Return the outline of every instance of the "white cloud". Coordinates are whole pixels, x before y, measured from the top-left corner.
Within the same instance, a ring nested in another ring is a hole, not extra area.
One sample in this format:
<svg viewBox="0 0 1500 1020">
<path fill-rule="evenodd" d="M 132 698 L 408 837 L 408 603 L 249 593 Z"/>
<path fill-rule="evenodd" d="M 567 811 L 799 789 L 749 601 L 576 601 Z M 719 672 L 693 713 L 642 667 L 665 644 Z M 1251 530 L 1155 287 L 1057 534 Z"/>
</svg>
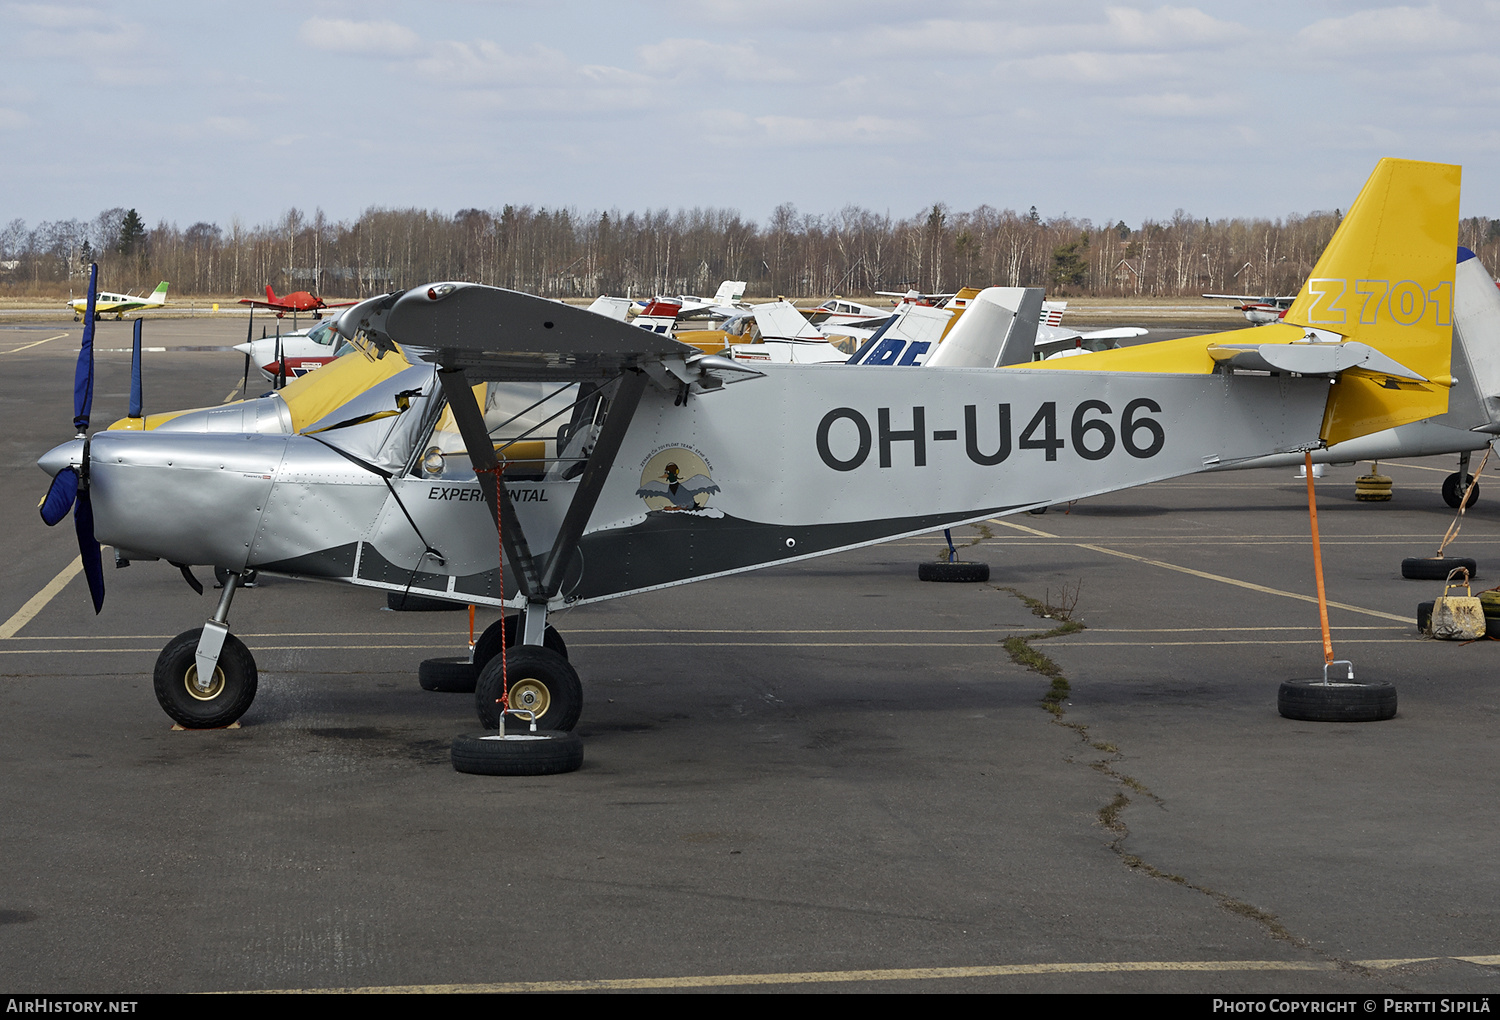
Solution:
<svg viewBox="0 0 1500 1020">
<path fill-rule="evenodd" d="M 1113 101 L 1119 108 L 1127 113 L 1156 118 L 1199 118 L 1206 117 L 1227 118 L 1243 108 L 1242 101 L 1233 95 L 1223 93 L 1193 94 L 1181 92 L 1166 92 L 1125 96 Z"/>
<path fill-rule="evenodd" d="M 97 25 L 101 18 L 99 10 L 78 6 L 39 4 L 11 4 L 6 8 L 22 22 L 37 28 L 60 31 L 76 31 L 81 26 Z"/>
<path fill-rule="evenodd" d="M 1490 32 L 1476 32 L 1473 23 L 1466 25 L 1447 16 L 1435 6 L 1420 8 L 1399 6 L 1360 11 L 1345 17 L 1320 20 L 1299 30 L 1294 38 L 1297 49 L 1305 56 L 1330 58 L 1394 53 L 1409 54 L 1439 51 L 1455 52 L 1490 46 L 1493 42 L 1494 17 L 1490 16 Z"/>
<path fill-rule="evenodd" d="M 915 142 L 920 139 L 919 127 L 894 119 L 866 115 L 847 118 L 810 118 L 779 115 L 753 117 L 753 122 L 761 128 L 767 142 L 777 145 L 791 145 L 842 146 L 852 144 L 879 144 L 903 141 Z"/>
<path fill-rule="evenodd" d="M 1195 8 L 1163 7 L 1150 11 L 1121 7 L 1106 8 L 1110 39 L 1120 45 L 1135 49 L 1174 50 L 1197 48 L 1235 41 L 1244 37 L 1246 29 L 1239 24 L 1219 20 Z"/>
<path fill-rule="evenodd" d="M 423 46 L 420 36 L 410 29 L 391 21 L 359 21 L 315 18 L 304 21 L 299 29 L 298 38 L 306 44 L 322 49 L 342 52 L 397 56 L 409 55 L 418 52 Z"/>
<path fill-rule="evenodd" d="M 749 42 L 717 43 L 701 39 L 672 38 L 657 41 L 638 47 L 636 53 L 647 72 L 658 77 L 671 78 L 701 77 L 732 81 L 750 81 L 768 83 L 783 83 L 796 80 L 798 74 L 778 56 L 786 50 L 775 50 L 770 46 L 758 46 Z"/>
</svg>

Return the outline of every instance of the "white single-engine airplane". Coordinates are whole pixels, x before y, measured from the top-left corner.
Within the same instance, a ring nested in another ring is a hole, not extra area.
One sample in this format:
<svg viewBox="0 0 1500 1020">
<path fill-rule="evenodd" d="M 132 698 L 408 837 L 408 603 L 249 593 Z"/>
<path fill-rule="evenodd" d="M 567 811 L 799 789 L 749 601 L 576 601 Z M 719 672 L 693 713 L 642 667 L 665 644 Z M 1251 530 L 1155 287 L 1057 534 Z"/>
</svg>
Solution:
<svg viewBox="0 0 1500 1020">
<path fill-rule="evenodd" d="M 214 618 L 168 643 L 155 668 L 157 699 L 185 727 L 227 726 L 255 696 L 257 673 L 249 650 L 227 631 L 238 575 L 251 569 L 521 610 L 509 623 L 515 646 L 484 664 L 476 689 L 476 711 L 492 730 L 501 711 L 530 710 L 542 730 L 571 730 L 583 705 L 580 679 L 549 634 L 547 615 L 557 609 L 882 542 L 1275 454 L 1316 448 L 1444 413 L 1448 408 L 1460 169 L 1450 165 L 1382 160 L 1280 326 L 1152 344 L 1157 357 L 1143 360 L 1137 348 L 1015 368 L 935 367 L 907 373 L 840 365 L 742 364 L 582 309 L 486 286 L 446 281 L 366 300 L 338 317 L 339 333 L 419 361 L 295 434 L 87 431 L 87 403 L 76 405 L 81 435 L 40 458 L 53 480 L 41 512 L 53 524 L 74 507 L 81 551 L 97 565 L 101 540 L 123 558 L 222 567 L 230 573 Z M 563 421 L 541 474 L 522 480 L 504 472 L 514 446 Z M 506 395 L 524 382 L 562 406 L 547 420 L 523 426 L 533 409 Z M 102 573 L 87 571 L 97 608 L 103 596 Z"/>
<path fill-rule="evenodd" d="M 329 364 L 341 353 L 344 342 L 330 320 L 307 329 L 263 337 L 234 345 L 232 349 L 247 355 L 262 377 L 273 382 L 286 378 L 295 378 Z"/>
<path fill-rule="evenodd" d="M 125 313 L 148 308 L 158 308 L 164 306 L 169 285 L 168 281 L 162 281 L 150 295 L 143 297 L 107 292 L 98 292 L 95 298 L 93 314 L 95 321 L 113 313 L 117 320 L 122 319 Z M 87 312 L 88 298 L 70 300 L 69 304 L 74 312 L 74 321 L 79 321 Z"/>
</svg>

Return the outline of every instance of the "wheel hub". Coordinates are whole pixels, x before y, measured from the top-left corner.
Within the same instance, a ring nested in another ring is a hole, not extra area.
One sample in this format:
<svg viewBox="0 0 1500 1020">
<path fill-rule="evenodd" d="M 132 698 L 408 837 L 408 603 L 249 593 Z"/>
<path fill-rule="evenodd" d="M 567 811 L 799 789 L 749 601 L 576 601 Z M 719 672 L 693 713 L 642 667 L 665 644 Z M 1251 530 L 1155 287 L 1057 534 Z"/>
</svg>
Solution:
<svg viewBox="0 0 1500 1020">
<path fill-rule="evenodd" d="M 524 709 L 534 713 L 534 718 L 539 718 L 546 714 L 551 702 L 550 691 L 544 683 L 534 678 L 527 678 L 512 684 L 509 693 L 509 707 L 513 709 Z"/>
<path fill-rule="evenodd" d="M 223 692 L 226 680 L 224 672 L 221 667 L 216 666 L 212 680 L 206 691 L 201 689 L 198 683 L 198 673 L 196 663 L 187 669 L 184 679 L 186 689 L 189 695 L 198 701 L 210 701 L 215 699 Z"/>
</svg>

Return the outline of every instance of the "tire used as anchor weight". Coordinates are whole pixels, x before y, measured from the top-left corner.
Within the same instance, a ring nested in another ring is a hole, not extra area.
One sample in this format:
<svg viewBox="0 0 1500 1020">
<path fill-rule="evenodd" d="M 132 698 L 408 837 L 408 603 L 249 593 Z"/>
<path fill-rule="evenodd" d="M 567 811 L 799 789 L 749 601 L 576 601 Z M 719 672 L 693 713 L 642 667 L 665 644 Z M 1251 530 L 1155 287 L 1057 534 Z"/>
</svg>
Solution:
<svg viewBox="0 0 1500 1020">
<path fill-rule="evenodd" d="M 583 762 L 583 745 L 579 737 L 572 733 L 540 730 L 535 733 L 518 733 L 502 736 L 497 733 L 465 734 L 454 738 L 451 747 L 451 759 L 454 769 L 459 772 L 482 775 L 512 775 L 527 776 L 560 774 L 577 770 Z"/>
<path fill-rule="evenodd" d="M 213 679 L 206 690 L 200 690 L 197 684 L 196 651 L 203 629 L 196 628 L 179 635 L 167 644 L 159 656 L 154 671 L 154 688 L 159 704 L 172 719 L 185 728 L 204 729 L 225 727 L 238 720 L 252 703 L 257 690 L 258 674 L 253 658 L 244 644 L 232 634 L 226 636 L 216 667 Z"/>
<path fill-rule="evenodd" d="M 1468 569 L 1470 581 L 1478 577 L 1476 560 L 1466 557 L 1441 556 L 1443 557 L 1409 557 L 1402 560 L 1402 577 L 1409 579 L 1432 580 L 1445 580 L 1454 569 L 1461 567 Z"/>
<path fill-rule="evenodd" d="M 582 711 L 582 688 L 578 675 L 565 658 L 548 648 L 522 645 L 508 649 L 503 658 L 497 655 L 481 669 L 475 690 L 476 712 L 482 725 L 490 730 L 498 729 L 503 683 L 502 666 L 509 683 L 509 704 L 512 709 L 526 708 L 534 711 L 537 730 L 572 731 Z M 515 715 L 506 715 L 506 731 L 516 733 L 529 730 L 530 722 Z"/>
<path fill-rule="evenodd" d="M 512 615 L 496 621 L 487 627 L 476 642 L 474 650 L 474 662 L 481 669 L 495 657 L 503 647 L 509 647 L 515 644 L 518 625 L 519 615 Z M 555 652 L 566 659 L 568 655 L 566 644 L 560 635 L 552 625 L 547 624 L 544 631 L 543 646 Z"/>
<path fill-rule="evenodd" d="M 1278 694 L 1278 711 L 1281 716 L 1295 720 L 1327 722 L 1358 722 L 1387 720 L 1395 716 L 1397 709 L 1397 695 L 1394 686 L 1388 680 L 1369 683 L 1346 681 L 1332 681 L 1327 684 L 1319 678 L 1282 681 Z"/>
<path fill-rule="evenodd" d="M 920 581 L 939 582 L 986 582 L 990 576 L 990 568 L 987 563 L 967 561 L 927 561 L 919 564 L 918 575 Z"/>
<path fill-rule="evenodd" d="M 452 693 L 472 693 L 475 689 L 480 668 L 466 656 L 432 658 L 424 660 L 419 664 L 419 683 L 423 690 Z"/>
</svg>

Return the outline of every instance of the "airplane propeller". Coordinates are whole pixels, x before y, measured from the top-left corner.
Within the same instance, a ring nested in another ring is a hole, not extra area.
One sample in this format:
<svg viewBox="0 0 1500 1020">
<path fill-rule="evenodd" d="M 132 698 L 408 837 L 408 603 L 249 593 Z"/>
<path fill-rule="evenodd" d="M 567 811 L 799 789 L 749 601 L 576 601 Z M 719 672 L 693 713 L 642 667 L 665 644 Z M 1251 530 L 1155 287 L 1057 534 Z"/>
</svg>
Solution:
<svg viewBox="0 0 1500 1020">
<path fill-rule="evenodd" d="M 97 265 L 91 263 L 86 315 L 79 358 L 75 371 L 74 399 L 76 439 L 81 441 L 81 454 L 77 468 L 70 464 L 57 471 L 39 507 L 42 519 L 49 526 L 55 526 L 72 508 L 80 554 L 96 614 L 102 610 L 104 591 L 101 550 L 94 534 L 94 521 L 89 493 L 89 440 L 87 436 L 93 393 L 93 358 L 94 314 L 97 291 Z M 138 357 L 133 372 L 133 394 L 139 394 Z"/>
<path fill-rule="evenodd" d="M 251 305 L 249 323 L 247 327 L 247 334 L 244 367 L 244 376 L 242 381 L 241 394 L 242 399 L 248 399 L 248 376 L 251 365 L 251 356 L 250 352 L 253 341 L 253 327 L 254 305 Z"/>
</svg>

